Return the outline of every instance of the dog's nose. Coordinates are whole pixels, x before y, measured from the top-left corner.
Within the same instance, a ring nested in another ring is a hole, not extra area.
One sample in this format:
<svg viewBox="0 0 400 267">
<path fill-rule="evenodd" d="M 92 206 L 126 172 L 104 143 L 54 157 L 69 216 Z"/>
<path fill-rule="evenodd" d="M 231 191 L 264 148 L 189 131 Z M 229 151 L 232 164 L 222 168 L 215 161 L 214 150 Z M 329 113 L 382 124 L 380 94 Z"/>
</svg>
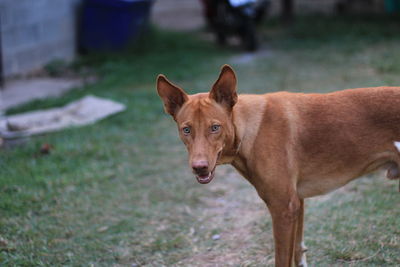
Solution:
<svg viewBox="0 0 400 267">
<path fill-rule="evenodd" d="M 208 171 L 208 162 L 204 160 L 198 160 L 200 161 L 196 161 L 192 162 L 192 168 L 194 172 L 199 173 L 203 173 Z"/>
</svg>

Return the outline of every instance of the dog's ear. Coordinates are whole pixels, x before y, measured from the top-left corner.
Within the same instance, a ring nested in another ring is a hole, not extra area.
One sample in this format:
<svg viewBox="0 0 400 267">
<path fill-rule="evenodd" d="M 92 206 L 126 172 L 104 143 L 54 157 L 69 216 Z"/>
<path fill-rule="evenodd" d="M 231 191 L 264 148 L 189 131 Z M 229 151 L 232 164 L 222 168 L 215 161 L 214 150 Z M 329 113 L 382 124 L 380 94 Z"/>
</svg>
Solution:
<svg viewBox="0 0 400 267">
<path fill-rule="evenodd" d="M 214 84 L 210 92 L 209 97 L 217 102 L 226 106 L 230 111 L 237 101 L 236 85 L 237 83 L 236 76 L 232 68 L 228 65 L 224 65 L 221 70 L 218 80 Z"/>
<path fill-rule="evenodd" d="M 166 112 L 175 118 L 177 113 L 182 106 L 188 99 L 188 95 L 180 88 L 170 82 L 164 75 L 160 74 L 157 78 L 157 89 L 158 93 L 162 100 L 164 104 L 164 108 Z"/>
</svg>

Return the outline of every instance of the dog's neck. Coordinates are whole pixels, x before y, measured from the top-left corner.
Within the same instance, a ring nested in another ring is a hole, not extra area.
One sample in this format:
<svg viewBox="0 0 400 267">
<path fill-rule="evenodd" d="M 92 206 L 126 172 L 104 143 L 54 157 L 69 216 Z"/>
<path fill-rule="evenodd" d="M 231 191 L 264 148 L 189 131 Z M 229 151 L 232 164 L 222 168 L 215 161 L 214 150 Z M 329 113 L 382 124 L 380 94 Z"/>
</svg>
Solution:
<svg viewBox="0 0 400 267">
<path fill-rule="evenodd" d="M 247 158 L 251 153 L 253 143 L 258 133 L 266 106 L 266 99 L 264 95 L 239 95 L 238 100 L 232 111 L 232 119 L 235 131 L 234 132 L 234 141 L 224 149 L 222 164 L 226 164 L 239 165 L 240 158 Z"/>
</svg>

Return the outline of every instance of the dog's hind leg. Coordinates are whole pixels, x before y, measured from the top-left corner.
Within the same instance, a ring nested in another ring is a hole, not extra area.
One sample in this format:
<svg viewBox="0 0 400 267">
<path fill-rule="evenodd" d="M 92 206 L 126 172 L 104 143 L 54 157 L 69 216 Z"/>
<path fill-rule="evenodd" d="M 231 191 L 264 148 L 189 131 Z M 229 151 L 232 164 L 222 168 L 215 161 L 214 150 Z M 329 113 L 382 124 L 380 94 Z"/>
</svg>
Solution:
<svg viewBox="0 0 400 267">
<path fill-rule="evenodd" d="M 394 162 L 390 162 L 388 165 L 387 173 L 386 174 L 387 178 L 392 179 L 400 179 L 400 171 L 398 163 Z M 400 142 L 395 141 L 394 144 L 398 151 L 400 152 Z"/>
<path fill-rule="evenodd" d="M 300 201 L 300 205 L 299 216 L 297 222 L 295 241 L 295 262 L 296 266 L 301 267 L 307 267 L 306 255 L 305 253 L 308 249 L 305 247 L 303 239 L 304 239 L 303 230 L 304 232 L 304 201 L 302 198 Z"/>
<path fill-rule="evenodd" d="M 388 178 L 392 180 L 396 179 L 400 179 L 400 172 L 399 167 L 396 162 L 391 162 L 388 167 L 386 175 L 387 177 Z"/>
</svg>

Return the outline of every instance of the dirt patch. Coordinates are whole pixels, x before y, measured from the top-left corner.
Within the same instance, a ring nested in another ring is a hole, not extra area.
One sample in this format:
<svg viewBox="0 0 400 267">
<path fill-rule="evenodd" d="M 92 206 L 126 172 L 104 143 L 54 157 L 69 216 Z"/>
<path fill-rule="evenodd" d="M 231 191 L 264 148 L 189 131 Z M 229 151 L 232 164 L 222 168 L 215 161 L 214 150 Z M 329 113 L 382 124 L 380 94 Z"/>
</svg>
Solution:
<svg viewBox="0 0 400 267">
<path fill-rule="evenodd" d="M 219 167 L 216 179 L 208 187 L 214 197 L 201 198 L 202 202 L 205 204 L 202 212 L 199 216 L 199 221 L 206 222 L 208 228 L 216 228 L 221 230 L 218 234 L 218 240 L 214 240 L 212 245 L 207 248 L 195 248 L 192 256 L 185 258 L 174 265 L 177 266 L 215 267 L 222 266 L 254 266 L 255 261 L 260 266 L 273 266 L 274 262 L 274 254 L 271 217 L 264 203 L 258 196 L 252 186 L 232 168 L 224 167 Z M 307 206 L 310 205 L 314 211 L 312 216 L 315 216 L 315 207 L 336 197 L 339 195 L 352 193 L 354 196 L 358 195 L 355 184 L 341 188 L 330 194 L 313 198 L 307 201 Z M 306 241 L 311 238 L 306 237 Z"/>
<path fill-rule="evenodd" d="M 207 225 L 211 225 L 215 228 L 223 229 L 218 234 L 218 240 L 213 241 L 218 244 L 206 251 L 202 251 L 194 255 L 179 262 L 176 266 L 214 266 L 236 266 L 245 263 L 248 256 L 243 252 L 256 245 L 254 227 L 257 222 L 271 219 L 264 204 L 258 196 L 253 188 L 238 174 L 231 168 L 223 167 L 218 173 L 216 179 L 210 189 L 216 197 L 212 198 L 203 198 L 202 201 L 206 204 L 201 221 L 207 221 Z M 252 256 L 252 261 L 255 258 L 260 258 L 260 262 L 265 260 L 267 253 L 261 247 L 258 254 Z M 269 229 L 267 235 L 273 235 Z M 268 257 L 269 260 L 274 257 Z"/>
</svg>

